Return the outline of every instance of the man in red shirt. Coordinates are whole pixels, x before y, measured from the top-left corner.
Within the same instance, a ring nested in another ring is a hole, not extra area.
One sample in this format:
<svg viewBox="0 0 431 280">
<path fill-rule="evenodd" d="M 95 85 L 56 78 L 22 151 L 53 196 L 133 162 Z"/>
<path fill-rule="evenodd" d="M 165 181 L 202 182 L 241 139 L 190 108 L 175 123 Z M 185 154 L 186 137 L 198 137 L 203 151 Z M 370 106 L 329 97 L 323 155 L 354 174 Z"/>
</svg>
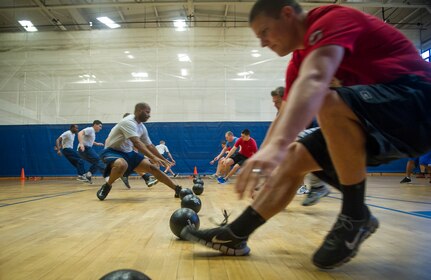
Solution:
<svg viewBox="0 0 431 280">
<path fill-rule="evenodd" d="M 216 179 L 221 185 L 227 182 L 229 177 L 236 173 L 239 169 L 246 161 L 250 157 L 257 152 L 257 145 L 255 140 L 250 136 L 250 132 L 248 129 L 244 129 L 241 133 L 241 136 L 235 143 L 221 163 L 228 167 L 228 168 L 233 165 L 233 167 L 230 171 L 225 177 L 220 177 Z M 236 154 L 238 147 L 242 147 L 240 149 Z"/>
<path fill-rule="evenodd" d="M 337 5 L 322 6 L 306 12 L 293 0 L 258 0 L 252 8 L 249 19 L 251 27 L 261 42 L 262 47 L 268 47 L 281 57 L 293 52 L 287 71 L 285 102 L 275 120 L 271 125 L 259 151 L 244 165 L 235 187 L 240 196 L 252 191 L 262 177 L 267 179 L 262 189 L 252 203 L 236 220 L 225 226 L 208 230 L 196 230 L 187 226 L 181 234 L 184 238 L 200 243 L 229 255 L 246 255 L 250 251 L 247 241 L 251 233 L 287 206 L 291 201 L 305 174 L 311 172 L 341 191 L 343 199 L 341 212 L 335 224 L 313 257 L 313 263 L 320 268 L 333 268 L 343 264 L 355 256 L 361 243 L 378 228 L 378 222 L 364 203 L 366 174 L 366 166 L 378 165 L 395 159 L 419 156 L 431 149 L 431 120 L 428 109 L 431 105 L 431 66 L 421 58 L 412 43 L 398 30 L 376 18 L 354 9 Z M 295 142 L 296 136 L 316 115 L 321 128 Z M 338 87 L 329 86 L 333 79 L 339 83 Z"/>
</svg>

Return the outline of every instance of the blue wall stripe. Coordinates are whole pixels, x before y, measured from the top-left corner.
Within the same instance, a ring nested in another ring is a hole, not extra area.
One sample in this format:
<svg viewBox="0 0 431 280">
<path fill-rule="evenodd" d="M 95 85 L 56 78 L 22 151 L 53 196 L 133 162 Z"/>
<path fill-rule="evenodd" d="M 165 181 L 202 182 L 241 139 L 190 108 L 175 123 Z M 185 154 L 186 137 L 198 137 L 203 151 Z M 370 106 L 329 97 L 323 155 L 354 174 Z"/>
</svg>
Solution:
<svg viewBox="0 0 431 280">
<path fill-rule="evenodd" d="M 241 131 L 246 128 L 250 130 L 252 136 L 260 147 L 271 122 L 166 122 L 164 123 L 146 123 L 151 139 L 155 145 L 161 140 L 165 140 L 176 162 L 173 171 L 182 174 L 192 174 L 195 166 L 200 174 L 214 174 L 217 164 L 211 165 L 209 163 L 221 150 L 220 141 L 224 140 L 225 131 L 232 131 L 236 136 L 240 136 Z M 61 133 L 69 129 L 69 125 L 63 124 L 61 125 L 14 125 L 0 126 L 0 153 L 2 157 L 0 164 L 0 177 L 20 177 L 21 168 L 25 169 L 26 176 L 76 176 L 76 169 L 63 157 L 58 156 L 54 150 L 55 142 Z M 406 160 L 402 159 L 391 163 L 367 169 L 370 172 L 404 172 Z M 96 136 L 96 141 L 104 142 L 114 124 L 104 124 L 102 129 Z M 79 124 L 80 130 L 91 124 Z M 95 147 L 96 152 L 101 152 L 102 147 Z M 76 136 L 74 148 L 78 144 Z"/>
</svg>

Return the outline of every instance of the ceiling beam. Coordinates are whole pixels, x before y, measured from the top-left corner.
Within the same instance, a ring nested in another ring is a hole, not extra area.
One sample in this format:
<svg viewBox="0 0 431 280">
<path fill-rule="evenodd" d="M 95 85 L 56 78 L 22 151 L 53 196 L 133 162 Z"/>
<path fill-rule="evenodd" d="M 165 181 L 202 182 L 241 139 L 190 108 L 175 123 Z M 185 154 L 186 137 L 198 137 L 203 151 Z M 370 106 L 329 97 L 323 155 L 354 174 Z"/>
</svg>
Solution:
<svg viewBox="0 0 431 280">
<path fill-rule="evenodd" d="M 48 18 L 50 22 L 57 26 L 62 30 L 65 31 L 67 30 L 63 25 L 49 9 L 39 0 L 33 0 L 33 1 L 42 11 Z"/>
<path fill-rule="evenodd" d="M 93 8 L 125 7 L 138 8 L 142 7 L 165 6 L 187 6 L 189 1 L 177 1 L 159 2 L 153 1 L 155 2 L 120 2 L 88 4 L 54 5 L 42 5 L 45 9 L 54 10 L 72 9 Z M 376 1 L 363 2 L 341 2 L 340 5 L 354 7 L 358 8 L 365 7 L 407 8 L 417 9 L 418 8 L 424 8 L 431 13 L 431 5 L 427 4 L 422 4 L 390 3 L 383 3 L 380 1 Z M 221 6 L 230 5 L 250 7 L 256 2 L 252 1 L 234 1 L 230 2 L 224 1 L 205 1 L 203 2 L 193 2 L 193 6 Z M 0 10 L 4 11 L 35 10 L 40 9 L 40 6 L 25 6 L 13 7 L 9 6 L 5 7 L 0 6 Z M 301 6 L 306 7 L 312 7 L 321 6 L 326 4 L 330 4 L 334 3 L 329 1 L 327 2 L 300 2 Z M 36 1 L 40 3 L 40 0 L 33 0 Z"/>
</svg>

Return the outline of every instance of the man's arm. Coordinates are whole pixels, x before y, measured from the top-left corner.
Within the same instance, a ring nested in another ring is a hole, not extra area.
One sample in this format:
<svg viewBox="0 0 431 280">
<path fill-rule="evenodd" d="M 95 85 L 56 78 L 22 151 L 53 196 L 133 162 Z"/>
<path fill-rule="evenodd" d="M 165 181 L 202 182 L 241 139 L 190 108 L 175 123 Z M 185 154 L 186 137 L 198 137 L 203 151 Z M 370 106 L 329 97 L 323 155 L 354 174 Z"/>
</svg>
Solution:
<svg viewBox="0 0 431 280">
<path fill-rule="evenodd" d="M 152 144 L 147 145 L 147 146 L 150 150 L 158 159 L 158 160 L 163 162 L 164 163 L 160 165 L 166 166 L 164 167 L 172 166 L 172 163 L 170 162 L 158 152 L 157 148 Z M 160 164 L 159 162 L 158 164 Z"/>
<path fill-rule="evenodd" d="M 168 155 L 172 162 L 173 163 L 175 163 L 175 161 L 172 156 L 170 152 L 167 152 Z"/>
<path fill-rule="evenodd" d="M 55 150 L 56 150 L 58 155 L 60 156 L 62 155 L 61 151 L 62 143 L 62 138 L 61 136 L 56 139 L 56 143 Z"/>
<path fill-rule="evenodd" d="M 78 143 L 79 141 L 78 148 L 79 150 L 84 151 L 85 149 L 85 147 L 83 143 L 84 139 L 84 130 L 81 130 L 78 134 Z"/>
<path fill-rule="evenodd" d="M 136 136 L 133 137 L 130 137 L 129 139 L 133 144 L 136 149 L 140 152 L 146 156 L 154 163 L 160 165 L 166 166 L 165 164 L 166 160 L 162 160 L 155 155 L 152 151 L 154 150 L 150 149 L 150 145 L 146 145 Z M 155 147 L 152 145 L 151 145 L 151 146 Z M 156 151 L 158 154 L 157 150 Z"/>
<path fill-rule="evenodd" d="M 228 148 L 226 145 L 219 154 L 220 155 L 217 155 L 214 159 L 214 161 L 216 161 L 220 159 L 225 153 Z"/>
<path fill-rule="evenodd" d="M 235 147 L 234 145 L 226 156 L 225 159 L 228 159 L 229 158 L 234 154 L 237 149 L 236 145 Z"/>
<path fill-rule="evenodd" d="M 313 51 L 305 58 L 300 69 L 298 78 L 293 84 L 286 104 L 282 114 L 280 114 L 279 120 L 274 128 L 271 143 L 278 145 L 284 149 L 295 140 L 299 132 L 307 126 L 317 114 L 326 96 L 329 92 L 329 85 L 344 56 L 344 50 L 341 46 L 329 45 L 317 49 Z"/>
<path fill-rule="evenodd" d="M 304 60 L 301 66 L 298 77 L 292 86 L 286 103 L 272 128 L 271 137 L 266 139 L 265 146 L 249 159 L 244 165 L 242 171 L 237 180 L 236 189 L 241 198 L 246 189 L 253 189 L 258 183 L 259 179 L 255 176 L 251 176 L 253 168 L 261 170 L 262 174 L 268 176 L 284 160 L 289 146 L 296 138 L 299 132 L 307 126 L 317 114 L 324 100 L 329 92 L 329 85 L 344 56 L 344 51 L 343 47 L 334 45 L 327 45 L 319 48 L 311 52 Z"/>
</svg>

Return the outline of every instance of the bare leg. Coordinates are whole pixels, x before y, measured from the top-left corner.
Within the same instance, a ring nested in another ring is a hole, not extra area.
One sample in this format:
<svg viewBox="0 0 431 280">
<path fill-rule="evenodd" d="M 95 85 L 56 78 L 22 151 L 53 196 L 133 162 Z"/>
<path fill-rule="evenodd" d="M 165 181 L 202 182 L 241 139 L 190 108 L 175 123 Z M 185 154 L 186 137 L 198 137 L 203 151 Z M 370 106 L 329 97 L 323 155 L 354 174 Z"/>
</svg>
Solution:
<svg viewBox="0 0 431 280">
<path fill-rule="evenodd" d="M 334 90 L 326 98 L 318 116 L 318 120 L 323 134 L 333 163 L 340 181 L 341 185 L 352 185 L 364 181 L 366 176 L 366 162 L 365 133 L 359 120 L 353 112 L 338 95 Z"/>
<path fill-rule="evenodd" d="M 413 160 L 409 160 L 406 165 L 406 177 L 409 177 L 410 178 L 412 174 L 413 170 L 415 167 L 415 161 Z"/>
<path fill-rule="evenodd" d="M 112 163 L 111 164 L 111 171 L 108 182 L 106 182 L 110 185 L 112 185 L 118 178 L 122 177 L 125 171 L 127 170 L 128 166 L 127 162 L 123 159 L 122 158 L 118 158 Z"/>
<path fill-rule="evenodd" d="M 175 189 L 177 185 L 163 172 L 156 166 L 150 163 L 149 160 L 145 159 L 141 161 L 141 162 L 135 169 L 136 172 L 141 173 L 150 173 L 154 175 L 154 177 L 158 179 L 158 180 L 166 185 L 172 189 L 175 190 Z"/>
<path fill-rule="evenodd" d="M 236 164 L 235 164 L 233 168 L 231 170 L 224 178 L 227 179 L 231 176 L 233 175 L 240 169 L 240 165 Z"/>
</svg>

